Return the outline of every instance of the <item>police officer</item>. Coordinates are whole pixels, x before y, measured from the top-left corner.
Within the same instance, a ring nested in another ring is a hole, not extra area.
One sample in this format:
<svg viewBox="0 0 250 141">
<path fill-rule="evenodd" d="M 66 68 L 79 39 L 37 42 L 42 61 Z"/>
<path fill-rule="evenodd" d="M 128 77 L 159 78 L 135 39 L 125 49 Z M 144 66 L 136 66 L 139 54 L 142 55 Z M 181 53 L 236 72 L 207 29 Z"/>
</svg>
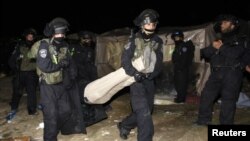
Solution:
<svg viewBox="0 0 250 141">
<path fill-rule="evenodd" d="M 195 48 L 191 40 L 189 40 L 185 42 L 184 39 L 184 35 L 182 31 L 178 30 L 177 30 L 172 33 L 171 37 L 175 44 L 175 48 L 172 55 L 172 60 L 174 71 L 174 82 L 175 88 L 177 92 L 177 96 L 174 100 L 174 102 L 178 103 L 182 103 L 185 102 L 187 93 L 188 83 L 188 78 L 190 67 L 191 67 L 194 55 L 194 52 Z"/>
<path fill-rule="evenodd" d="M 78 72 L 78 76 L 77 79 L 79 84 L 80 90 L 80 92 L 81 102 L 85 102 L 84 101 L 82 93 L 84 90 L 87 84 L 96 79 L 97 79 L 97 69 L 95 65 L 95 49 L 96 45 L 95 40 L 95 34 L 89 31 L 81 31 L 78 33 L 79 39 L 79 40 L 78 44 L 73 45 L 69 48 L 71 48 L 72 57 L 76 64 Z"/>
<path fill-rule="evenodd" d="M 17 111 L 20 100 L 23 94 L 23 93 L 24 88 L 27 94 L 27 106 L 28 114 L 30 115 L 34 115 L 38 112 L 36 111 L 37 103 L 36 90 L 38 82 L 38 78 L 35 71 L 36 69 L 36 63 L 34 59 L 27 58 L 27 54 L 33 44 L 35 40 L 36 34 L 36 30 L 32 28 L 31 28 L 24 30 L 23 36 L 26 40 L 21 40 L 16 46 L 14 51 L 11 56 L 9 60 L 9 65 L 13 72 L 14 72 L 13 81 L 12 79 L 13 91 L 12 98 L 10 103 L 11 107 L 11 111 L 6 118 L 9 122 L 10 121 L 14 118 Z"/>
<path fill-rule="evenodd" d="M 154 96 L 155 88 L 154 84 L 154 80 L 159 73 L 162 69 L 163 55 L 162 51 L 162 47 L 163 41 L 155 34 L 156 26 L 157 28 L 159 14 L 155 10 L 147 9 L 142 11 L 138 17 L 134 21 L 136 26 L 140 27 L 140 31 L 135 34 L 132 34 L 127 45 L 125 47 L 124 51 L 122 55 L 122 66 L 125 70 L 126 74 L 134 77 L 136 81 L 130 87 L 130 96 L 132 109 L 132 113 L 121 122 L 117 124 L 120 132 L 120 137 L 123 139 L 127 139 L 131 129 L 137 127 L 138 131 L 137 140 L 140 141 L 152 141 L 154 133 L 154 128 L 151 113 L 152 115 Z M 136 58 L 141 57 L 139 56 L 144 56 L 145 62 L 145 68 L 151 68 L 141 72 L 136 70 L 133 66 L 131 62 Z"/>
<path fill-rule="evenodd" d="M 72 60 L 68 49 L 68 45 L 64 40 L 69 26 L 68 22 L 63 18 L 58 17 L 54 19 L 49 23 L 46 26 L 44 30 L 44 34 L 50 38 L 41 40 L 38 48 L 37 59 L 38 74 L 40 78 L 40 93 L 41 97 L 40 101 L 43 108 L 43 116 L 45 128 L 44 129 L 44 141 L 57 141 L 57 136 L 60 130 L 62 134 L 83 133 L 86 133 L 85 126 L 83 125 L 81 109 L 79 97 L 78 92 L 78 88 L 74 80 L 76 79 L 76 69 Z"/>
<path fill-rule="evenodd" d="M 94 33 L 89 31 L 80 31 L 78 34 L 79 38 L 79 42 L 76 44 L 72 44 L 70 48 L 72 57 L 76 64 L 77 68 L 77 81 L 79 88 L 79 92 L 83 113 L 83 119 L 86 126 L 89 126 L 97 122 L 106 118 L 107 118 L 107 115 L 103 106 L 104 105 L 91 105 L 84 102 L 83 96 L 86 85 L 95 80 L 98 78 L 97 73 L 97 68 L 95 64 L 95 59 L 96 37 Z"/>
<path fill-rule="evenodd" d="M 247 43 L 246 37 L 238 34 L 239 24 L 239 20 L 235 16 L 229 15 L 220 15 L 214 27 L 217 32 L 221 34 L 221 38 L 216 40 L 209 46 L 201 50 L 201 54 L 204 58 L 209 60 L 211 65 L 211 73 L 202 92 L 199 110 L 198 119 L 195 123 L 201 125 L 206 125 L 211 123 L 212 119 L 212 114 L 213 104 L 216 98 L 220 96 L 222 101 L 221 103 L 220 116 L 219 118 L 220 124 L 224 124 L 226 125 L 234 123 L 234 118 L 236 107 L 236 102 L 238 99 L 243 73 L 250 59 L 249 47 Z"/>
</svg>

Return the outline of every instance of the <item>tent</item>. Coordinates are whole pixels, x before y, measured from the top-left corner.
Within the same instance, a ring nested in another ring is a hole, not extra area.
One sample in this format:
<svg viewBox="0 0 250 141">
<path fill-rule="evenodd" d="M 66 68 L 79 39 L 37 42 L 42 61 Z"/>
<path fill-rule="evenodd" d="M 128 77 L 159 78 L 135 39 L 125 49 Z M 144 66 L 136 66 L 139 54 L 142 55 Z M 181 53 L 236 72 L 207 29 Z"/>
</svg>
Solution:
<svg viewBox="0 0 250 141">
<path fill-rule="evenodd" d="M 208 77 L 210 73 L 210 68 L 209 64 L 200 58 L 200 49 L 209 46 L 215 38 L 220 37 L 213 31 L 213 23 L 207 23 L 205 24 L 196 26 L 188 27 L 165 27 L 159 28 L 157 33 L 163 41 L 163 50 L 164 58 L 163 56 L 164 67 L 162 72 L 159 77 L 156 81 L 156 89 L 157 87 L 156 97 L 164 98 L 168 98 L 176 94 L 173 84 L 173 70 L 171 61 L 171 57 L 173 52 L 174 47 L 174 43 L 170 37 L 173 30 L 178 29 L 184 31 L 185 40 L 192 40 L 195 46 L 195 54 L 193 62 L 194 62 L 189 75 L 190 81 L 190 85 L 188 91 L 193 94 L 200 95 L 203 88 Z M 127 27 L 119 29 L 115 29 L 111 31 L 106 32 L 97 36 L 96 40 L 97 44 L 96 53 L 96 62 L 98 73 L 99 78 L 117 70 L 121 67 L 121 55 L 123 51 L 124 46 L 127 42 L 130 34 L 131 29 Z M 240 22 L 245 26 L 241 26 L 240 33 L 249 35 L 249 22 Z"/>
</svg>

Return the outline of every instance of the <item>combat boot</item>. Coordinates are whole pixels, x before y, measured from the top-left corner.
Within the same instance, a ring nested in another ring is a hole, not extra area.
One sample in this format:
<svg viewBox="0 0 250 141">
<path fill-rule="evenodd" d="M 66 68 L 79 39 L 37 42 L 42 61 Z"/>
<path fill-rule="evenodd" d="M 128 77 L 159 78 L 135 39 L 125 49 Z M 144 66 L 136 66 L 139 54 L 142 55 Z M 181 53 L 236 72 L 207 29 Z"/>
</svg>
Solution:
<svg viewBox="0 0 250 141">
<path fill-rule="evenodd" d="M 120 121 L 117 125 L 118 128 L 120 133 L 120 137 L 125 140 L 127 139 L 130 132 L 130 131 L 131 130 L 127 129 L 121 125 L 121 123 Z"/>
<path fill-rule="evenodd" d="M 10 123 L 15 116 L 16 114 L 16 110 L 11 110 L 11 113 L 10 111 L 6 117 L 7 122 Z"/>
</svg>

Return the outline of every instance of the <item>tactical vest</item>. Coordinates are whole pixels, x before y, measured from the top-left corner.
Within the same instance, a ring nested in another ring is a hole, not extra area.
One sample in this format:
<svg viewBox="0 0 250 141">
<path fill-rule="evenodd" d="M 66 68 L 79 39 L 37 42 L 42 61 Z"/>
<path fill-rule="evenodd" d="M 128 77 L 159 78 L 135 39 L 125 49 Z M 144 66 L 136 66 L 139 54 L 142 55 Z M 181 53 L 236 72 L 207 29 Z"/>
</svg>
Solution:
<svg viewBox="0 0 250 141">
<path fill-rule="evenodd" d="M 135 38 L 135 43 L 136 47 L 134 52 L 134 56 L 132 60 L 134 60 L 139 57 L 142 56 L 144 56 L 144 64 L 146 69 L 142 72 L 145 73 L 150 73 L 154 71 L 154 69 L 156 61 L 156 55 L 155 50 L 158 48 L 159 44 L 158 42 L 157 44 L 157 42 L 153 40 L 149 41 L 145 41 L 144 39 L 140 38 Z"/>
<path fill-rule="evenodd" d="M 20 53 L 22 56 L 22 60 L 20 66 L 20 70 L 23 71 L 32 71 L 36 70 L 36 63 L 34 60 L 32 63 L 32 58 L 31 60 L 28 56 L 29 49 L 30 51 L 29 47 L 24 46 L 26 45 L 21 45 L 19 49 L 20 49 Z"/>
<path fill-rule="evenodd" d="M 56 71 L 57 72 L 48 73 L 42 72 L 37 66 L 37 73 L 40 79 L 45 80 L 46 83 L 49 84 L 55 84 L 59 83 L 63 81 L 63 74 L 62 70 Z M 68 48 L 66 47 L 60 47 L 60 50 L 58 51 L 56 51 L 56 47 L 51 44 L 49 40 L 50 39 L 42 39 L 45 40 L 49 45 L 49 51 L 51 56 L 50 57 L 53 63 L 56 64 L 61 60 L 65 58 L 68 51 Z M 33 53 L 30 53 L 30 57 L 35 56 L 36 56 L 40 45 L 40 42 L 43 40 L 40 40 L 40 41 L 34 44 L 32 48 Z M 36 50 L 36 53 L 34 53 L 35 52 Z"/>
</svg>

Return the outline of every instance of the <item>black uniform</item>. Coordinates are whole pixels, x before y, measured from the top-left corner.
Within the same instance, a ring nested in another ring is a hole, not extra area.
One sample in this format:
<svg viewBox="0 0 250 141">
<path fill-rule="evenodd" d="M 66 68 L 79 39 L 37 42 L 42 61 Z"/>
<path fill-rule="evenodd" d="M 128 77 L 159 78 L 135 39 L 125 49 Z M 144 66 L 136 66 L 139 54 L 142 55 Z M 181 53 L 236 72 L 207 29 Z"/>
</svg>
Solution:
<svg viewBox="0 0 250 141">
<path fill-rule="evenodd" d="M 162 47 L 162 41 L 157 35 L 153 35 L 153 37 L 148 41 L 143 40 L 142 37 L 141 32 L 137 33 L 136 38 L 142 39 L 144 44 L 151 42 L 154 42 L 158 44 L 156 48 L 154 50 L 156 54 L 156 63 L 154 69 L 154 70 L 150 75 L 146 76 L 145 77 L 142 81 L 133 83 L 130 87 L 130 95 L 132 110 L 133 110 L 131 114 L 122 121 L 118 126 L 122 127 L 122 129 L 126 129 L 127 134 L 129 134 L 129 131 L 133 128 L 138 127 L 138 135 L 137 137 L 138 141 L 151 141 L 153 137 L 154 132 L 154 128 L 152 119 L 151 114 L 153 109 L 154 97 L 155 87 L 154 82 L 154 78 L 159 74 L 162 69 L 162 62 L 163 58 Z M 122 65 L 125 70 L 126 73 L 131 76 L 135 76 L 138 73 L 136 69 L 132 66 L 131 61 L 135 54 L 136 46 L 133 41 L 136 39 L 131 39 L 130 43 L 128 43 L 128 47 L 125 47 L 125 49 L 122 55 Z"/>
<path fill-rule="evenodd" d="M 27 104 L 28 114 L 32 115 L 36 113 L 37 102 L 36 91 L 37 86 L 38 82 L 38 77 L 36 73 L 36 63 L 34 59 L 31 59 L 27 58 L 27 53 L 30 49 L 33 43 L 34 42 L 28 41 L 21 41 L 16 47 L 14 51 L 9 60 L 9 63 L 10 67 L 14 73 L 13 79 L 12 80 L 13 92 L 12 99 L 10 103 L 11 107 L 11 110 L 17 110 L 19 105 L 20 100 L 23 94 L 23 92 L 24 88 L 27 93 Z"/>
<path fill-rule="evenodd" d="M 84 45 L 80 43 L 79 44 L 73 45 L 72 45 L 71 49 L 72 57 L 76 64 L 77 68 L 77 81 L 79 88 L 79 93 L 81 101 L 82 108 L 83 114 L 83 121 L 87 127 L 102 120 L 107 118 L 107 115 L 103 106 L 104 105 L 92 105 L 85 103 L 83 98 L 84 92 L 85 87 L 91 82 L 97 79 L 97 68 L 95 65 L 95 46 L 93 45 Z"/>
<path fill-rule="evenodd" d="M 77 45 L 72 45 L 71 50 L 73 50 L 72 53 L 73 54 L 72 57 L 76 64 L 78 73 L 77 80 L 79 84 L 80 90 L 80 95 L 82 103 L 84 101 L 83 98 L 82 92 L 84 92 L 84 90 L 87 84 L 97 79 L 97 68 L 95 65 L 95 47 L 90 46 L 92 47 L 83 46 L 80 44 L 75 44 Z"/>
<path fill-rule="evenodd" d="M 81 107 L 78 93 L 79 93 L 77 84 L 75 80 L 76 78 L 76 69 L 70 55 L 68 51 L 62 52 L 62 48 L 67 49 L 69 45 L 64 41 L 59 44 L 52 42 L 52 45 L 45 41 L 41 41 L 41 44 L 38 50 L 37 61 L 37 66 L 43 73 L 41 73 L 40 78 L 41 80 L 40 85 L 41 101 L 45 126 L 44 131 L 44 141 L 57 141 L 57 134 L 61 131 L 62 134 L 86 133 L 85 127 L 83 123 L 82 116 Z M 63 74 L 63 80 L 57 83 L 53 84 L 48 84 L 45 78 L 55 78 L 59 75 L 52 74 L 61 70 Z M 55 50 L 57 57 L 58 63 L 55 63 L 53 56 L 49 50 L 49 46 L 53 46 Z M 44 77 L 43 72 L 51 76 L 49 77 Z M 63 58 L 59 59 L 61 55 Z"/>
<path fill-rule="evenodd" d="M 201 50 L 202 56 L 210 60 L 211 68 L 211 73 L 202 92 L 201 97 L 199 112 L 198 119 L 198 124 L 208 124 L 212 119 L 213 102 L 220 96 L 222 101 L 221 105 L 220 116 L 220 124 L 233 124 L 236 106 L 236 102 L 238 98 L 242 81 L 243 72 L 247 64 L 249 64 L 250 58 L 249 48 L 246 43 L 247 43 L 246 38 L 242 36 L 238 36 L 231 33 L 226 36 L 223 36 L 222 40 L 223 44 L 219 49 L 215 49 L 214 47 L 210 46 Z"/>
<path fill-rule="evenodd" d="M 174 100 L 177 102 L 185 102 L 187 93 L 188 83 L 189 77 L 188 79 L 189 73 L 190 67 L 191 67 L 194 55 L 194 52 L 195 48 L 191 40 L 187 41 L 188 42 L 180 41 L 175 43 L 175 48 L 172 56 L 172 60 L 174 69 L 174 82 L 175 88 L 177 92 L 177 98 Z"/>
</svg>

